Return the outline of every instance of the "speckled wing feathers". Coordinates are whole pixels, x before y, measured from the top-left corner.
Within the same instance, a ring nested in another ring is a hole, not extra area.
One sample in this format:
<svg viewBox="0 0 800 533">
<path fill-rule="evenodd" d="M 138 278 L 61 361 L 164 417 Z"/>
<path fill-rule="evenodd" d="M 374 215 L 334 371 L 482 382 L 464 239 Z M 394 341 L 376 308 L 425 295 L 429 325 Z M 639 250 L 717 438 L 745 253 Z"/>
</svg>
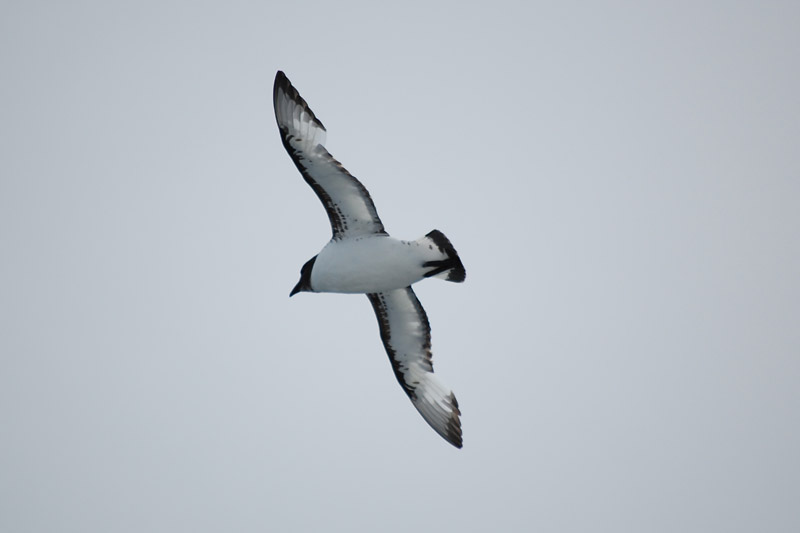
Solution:
<svg viewBox="0 0 800 533">
<path fill-rule="evenodd" d="M 276 118 L 284 146 L 301 174 L 323 203 L 331 223 L 334 239 L 367 234 L 386 234 L 373 202 L 366 188 L 339 163 L 325 148 L 326 130 L 283 72 L 279 71 L 275 78 L 273 100 Z"/>
<path fill-rule="evenodd" d="M 433 373 L 430 326 L 425 312 L 411 287 L 403 289 L 367 294 L 378 319 L 381 337 L 398 381 L 422 416 L 436 432 L 457 448 L 462 448 L 462 435 L 458 403 L 453 393 L 436 379 Z"/>
</svg>

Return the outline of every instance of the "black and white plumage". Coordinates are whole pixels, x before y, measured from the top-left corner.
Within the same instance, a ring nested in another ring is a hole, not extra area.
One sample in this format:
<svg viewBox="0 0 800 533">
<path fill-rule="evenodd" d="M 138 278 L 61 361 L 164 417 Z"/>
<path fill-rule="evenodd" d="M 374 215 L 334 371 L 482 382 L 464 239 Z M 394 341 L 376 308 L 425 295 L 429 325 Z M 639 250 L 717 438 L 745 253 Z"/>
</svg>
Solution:
<svg viewBox="0 0 800 533">
<path fill-rule="evenodd" d="M 456 282 L 465 281 L 465 269 L 452 244 L 440 231 L 434 230 L 417 240 L 405 241 L 390 237 L 383 226 L 368 190 L 325 149 L 326 130 L 284 74 L 280 71 L 276 74 L 273 96 L 275 112 L 283 144 L 301 174 L 323 203 L 331 224 L 333 235 L 329 243 L 302 267 L 300 280 L 291 292 L 330 292 L 367 294 L 378 319 L 380 334 L 397 379 L 419 412 L 437 433 L 459 449 L 462 445 L 460 413 L 454 394 L 433 375 L 430 327 L 425 311 L 411 288 L 412 284 L 430 276 Z"/>
</svg>

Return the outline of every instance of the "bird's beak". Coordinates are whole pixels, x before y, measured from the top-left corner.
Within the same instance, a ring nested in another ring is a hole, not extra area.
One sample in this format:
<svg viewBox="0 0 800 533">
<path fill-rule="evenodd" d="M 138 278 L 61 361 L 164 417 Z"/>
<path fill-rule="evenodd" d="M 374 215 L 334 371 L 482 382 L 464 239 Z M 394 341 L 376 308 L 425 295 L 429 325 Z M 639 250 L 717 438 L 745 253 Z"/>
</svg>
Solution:
<svg viewBox="0 0 800 533">
<path fill-rule="evenodd" d="M 301 291 L 301 285 L 302 279 L 292 290 L 289 295 L 290 297 Z"/>
</svg>

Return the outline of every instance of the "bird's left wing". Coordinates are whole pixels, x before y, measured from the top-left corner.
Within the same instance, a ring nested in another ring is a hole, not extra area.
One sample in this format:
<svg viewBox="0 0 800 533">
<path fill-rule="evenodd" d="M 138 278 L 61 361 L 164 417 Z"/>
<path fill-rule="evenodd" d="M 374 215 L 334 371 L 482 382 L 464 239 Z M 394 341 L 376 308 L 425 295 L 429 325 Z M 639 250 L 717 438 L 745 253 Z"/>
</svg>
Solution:
<svg viewBox="0 0 800 533">
<path fill-rule="evenodd" d="M 462 434 L 458 404 L 452 391 L 439 382 L 433 374 L 430 327 L 427 315 L 411 287 L 407 288 L 367 294 L 377 316 L 381 337 L 390 360 L 396 377 L 416 408 L 432 428 L 447 441 L 458 448 L 462 448 Z"/>
<path fill-rule="evenodd" d="M 301 174 L 323 203 L 330 221 L 334 239 L 365 234 L 386 234 L 373 202 L 366 188 L 339 163 L 325 148 L 326 129 L 282 71 L 278 71 L 274 82 L 273 100 L 275 113 L 283 144 Z"/>
</svg>

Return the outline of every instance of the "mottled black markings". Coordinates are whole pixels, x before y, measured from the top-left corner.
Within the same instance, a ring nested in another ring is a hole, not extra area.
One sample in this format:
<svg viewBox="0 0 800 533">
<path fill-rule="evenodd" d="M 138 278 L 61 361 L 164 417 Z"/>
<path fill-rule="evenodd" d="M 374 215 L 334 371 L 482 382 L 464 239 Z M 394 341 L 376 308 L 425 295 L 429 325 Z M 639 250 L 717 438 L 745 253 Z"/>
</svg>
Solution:
<svg viewBox="0 0 800 533">
<path fill-rule="evenodd" d="M 379 325 L 380 335 L 390 359 L 397 380 L 412 400 L 416 400 L 415 387 L 419 382 L 410 382 L 406 380 L 404 373 L 405 369 L 398 357 L 397 351 L 392 343 L 392 335 L 384 293 L 367 293 L 368 297 L 373 306 Z M 433 373 L 431 346 L 430 326 L 427 315 L 409 286 L 406 290 L 411 292 L 419 320 L 422 338 L 421 350 L 424 357 L 424 368 Z M 400 354 L 408 358 L 410 354 Z"/>
<path fill-rule="evenodd" d="M 405 291 L 415 310 L 418 321 L 418 332 L 421 337 L 420 354 L 398 354 L 392 342 L 392 333 L 385 293 L 371 293 L 367 294 L 375 312 L 379 327 L 380 335 L 397 380 L 412 402 L 425 401 L 417 397 L 416 388 L 419 384 L 418 380 L 408 381 L 405 375 L 406 367 L 401 363 L 399 355 L 407 360 L 415 360 L 421 353 L 423 366 L 428 372 L 433 372 L 430 325 L 426 312 L 411 288 L 407 287 Z M 447 408 L 452 412 L 448 414 L 446 428 L 442 431 L 431 424 L 445 439 L 458 448 L 462 448 L 463 442 L 459 418 L 461 414 L 455 395 L 451 392 L 447 399 Z M 410 332 L 404 331 L 399 334 L 407 334 Z"/>
<path fill-rule="evenodd" d="M 316 147 L 321 158 L 333 167 L 336 175 L 331 175 L 331 169 L 320 169 L 320 178 L 325 178 L 326 185 L 332 188 L 339 187 L 353 187 L 373 219 L 367 223 L 352 219 L 349 225 L 347 216 L 331 195 L 310 172 L 306 161 L 310 161 L 299 148 L 292 146 L 292 141 L 301 142 L 302 138 L 291 135 L 288 126 L 282 125 L 279 118 L 278 124 L 282 142 L 298 170 L 325 207 L 331 225 L 334 240 L 340 240 L 349 230 L 356 231 L 363 225 L 368 233 L 387 235 L 370 195 L 366 188 L 353 176 L 321 145 Z M 289 100 L 307 114 L 310 120 L 319 128 L 326 131 L 324 126 L 288 79 L 280 70 L 276 75 L 273 93 L 273 100 L 276 117 L 282 116 L 278 106 L 279 94 L 284 93 Z"/>
</svg>

